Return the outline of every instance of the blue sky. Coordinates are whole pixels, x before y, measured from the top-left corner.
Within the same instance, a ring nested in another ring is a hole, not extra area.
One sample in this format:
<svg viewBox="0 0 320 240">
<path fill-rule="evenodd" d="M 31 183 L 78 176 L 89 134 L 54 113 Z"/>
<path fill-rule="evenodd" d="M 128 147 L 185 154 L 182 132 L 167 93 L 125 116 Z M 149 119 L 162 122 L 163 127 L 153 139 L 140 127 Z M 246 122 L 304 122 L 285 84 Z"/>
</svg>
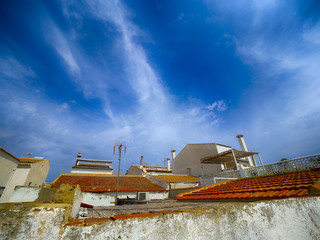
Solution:
<svg viewBox="0 0 320 240">
<path fill-rule="evenodd" d="M 316 1 L 278 1 L 272 0 L 258 1 L 164 1 L 114 1 L 11 1 L 2 1 L 0 19 L 0 146 L 18 157 L 26 156 L 27 152 L 50 159 L 51 168 L 47 180 L 52 181 L 62 172 L 70 172 L 78 151 L 86 158 L 114 160 L 113 167 L 117 170 L 117 157 L 113 155 L 113 142 L 127 142 L 127 153 L 122 162 L 122 174 L 133 164 L 137 164 L 142 154 L 147 165 L 163 165 L 172 148 L 179 152 L 187 143 L 215 142 L 239 148 L 235 135 L 244 134 L 249 150 L 259 151 L 265 163 L 275 162 L 284 157 L 296 157 L 320 153 L 320 4 Z"/>
</svg>

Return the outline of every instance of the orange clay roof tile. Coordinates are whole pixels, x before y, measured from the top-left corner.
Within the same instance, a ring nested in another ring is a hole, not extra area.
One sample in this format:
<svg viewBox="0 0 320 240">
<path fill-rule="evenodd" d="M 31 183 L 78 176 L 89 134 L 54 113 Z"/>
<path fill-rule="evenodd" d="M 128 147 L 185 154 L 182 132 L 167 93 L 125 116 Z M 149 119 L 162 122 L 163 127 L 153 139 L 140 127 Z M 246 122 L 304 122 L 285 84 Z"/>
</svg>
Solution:
<svg viewBox="0 0 320 240">
<path fill-rule="evenodd" d="M 52 188 L 58 188 L 62 184 L 79 185 L 82 192 L 115 192 L 117 188 L 117 175 L 88 174 L 66 173 L 62 173 L 53 183 Z M 142 176 L 130 175 L 120 175 L 119 182 L 119 192 L 142 192 L 163 191 L 167 191 L 150 180 Z"/>
<path fill-rule="evenodd" d="M 298 197 L 307 196 L 311 194 L 320 195 L 320 168 L 316 168 L 301 172 L 291 173 L 273 176 L 268 176 L 244 179 L 226 182 L 223 184 L 215 184 L 196 189 L 196 190 L 186 192 L 178 195 L 177 200 L 192 200 L 233 199 L 272 199 L 292 197 Z"/>
</svg>

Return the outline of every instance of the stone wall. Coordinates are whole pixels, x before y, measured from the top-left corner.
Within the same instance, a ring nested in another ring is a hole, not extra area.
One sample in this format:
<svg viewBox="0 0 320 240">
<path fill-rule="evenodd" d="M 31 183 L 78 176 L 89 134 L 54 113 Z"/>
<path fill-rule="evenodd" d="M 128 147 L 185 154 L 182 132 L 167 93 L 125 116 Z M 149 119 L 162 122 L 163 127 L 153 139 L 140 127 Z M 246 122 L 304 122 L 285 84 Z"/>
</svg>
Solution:
<svg viewBox="0 0 320 240">
<path fill-rule="evenodd" d="M 39 208 L 36 212 L 34 207 L 22 212 L 2 209 L 0 204 L 0 239 L 7 239 L 122 239 L 223 239 L 286 239 L 290 240 L 301 239 L 320 239 L 320 197 L 314 197 L 312 198 L 295 198 L 278 200 L 254 202 L 253 203 L 234 205 L 220 205 L 207 210 L 170 214 L 158 215 L 154 217 L 135 218 L 115 221 L 109 220 L 97 225 L 85 226 L 65 226 L 63 208 Z"/>
</svg>

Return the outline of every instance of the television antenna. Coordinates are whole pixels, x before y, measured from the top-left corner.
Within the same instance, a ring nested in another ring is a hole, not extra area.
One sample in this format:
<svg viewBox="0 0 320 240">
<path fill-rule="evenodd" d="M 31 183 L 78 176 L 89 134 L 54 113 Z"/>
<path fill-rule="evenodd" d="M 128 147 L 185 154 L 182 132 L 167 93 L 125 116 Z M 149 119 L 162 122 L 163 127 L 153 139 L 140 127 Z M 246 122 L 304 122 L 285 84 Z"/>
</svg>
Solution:
<svg viewBox="0 0 320 240">
<path fill-rule="evenodd" d="M 121 143 L 118 145 L 117 146 L 115 141 L 114 144 L 113 153 L 116 154 L 116 149 L 118 152 L 119 156 L 118 161 L 119 159 L 118 171 L 117 184 L 117 188 L 115 200 L 115 205 L 119 204 L 118 203 L 118 199 L 119 183 L 120 167 L 121 157 L 123 148 L 124 146 L 124 153 L 122 154 L 126 154 L 126 141 L 124 145 Z"/>
</svg>

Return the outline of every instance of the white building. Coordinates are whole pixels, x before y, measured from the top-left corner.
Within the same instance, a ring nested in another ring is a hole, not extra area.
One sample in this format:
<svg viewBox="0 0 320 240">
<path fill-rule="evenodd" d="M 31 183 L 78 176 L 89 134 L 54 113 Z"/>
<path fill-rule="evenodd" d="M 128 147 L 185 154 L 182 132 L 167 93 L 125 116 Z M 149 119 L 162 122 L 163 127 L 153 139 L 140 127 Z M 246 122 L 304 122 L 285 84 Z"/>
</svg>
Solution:
<svg viewBox="0 0 320 240">
<path fill-rule="evenodd" d="M 76 161 L 76 163 L 72 168 L 71 173 L 77 173 L 106 174 L 111 174 L 113 173 L 113 169 L 110 164 L 112 164 L 112 161 L 104 160 L 84 159 L 81 158 L 81 153 L 78 153 Z"/>
<path fill-rule="evenodd" d="M 0 159 L 1 169 L 0 171 L 1 175 L 0 179 L 2 191 L 0 202 L 8 202 L 10 198 L 13 193 L 16 186 L 23 186 L 40 187 L 45 181 L 50 167 L 48 159 L 40 158 L 22 158 L 18 159 L 11 154 L 6 151 L 2 148 L 0 148 Z"/>
<path fill-rule="evenodd" d="M 237 170 L 241 168 L 246 168 L 252 166 L 256 166 L 254 155 L 258 155 L 258 156 L 262 165 L 262 162 L 260 156 L 258 152 L 254 152 L 248 151 L 243 139 L 243 135 L 237 135 L 240 145 L 242 150 L 241 151 L 228 146 L 216 143 L 207 143 L 189 144 L 185 146 L 179 154 L 175 158 L 175 150 L 172 150 L 172 174 L 185 174 L 195 176 L 203 176 L 216 174 L 220 172 L 233 169 Z"/>
</svg>

